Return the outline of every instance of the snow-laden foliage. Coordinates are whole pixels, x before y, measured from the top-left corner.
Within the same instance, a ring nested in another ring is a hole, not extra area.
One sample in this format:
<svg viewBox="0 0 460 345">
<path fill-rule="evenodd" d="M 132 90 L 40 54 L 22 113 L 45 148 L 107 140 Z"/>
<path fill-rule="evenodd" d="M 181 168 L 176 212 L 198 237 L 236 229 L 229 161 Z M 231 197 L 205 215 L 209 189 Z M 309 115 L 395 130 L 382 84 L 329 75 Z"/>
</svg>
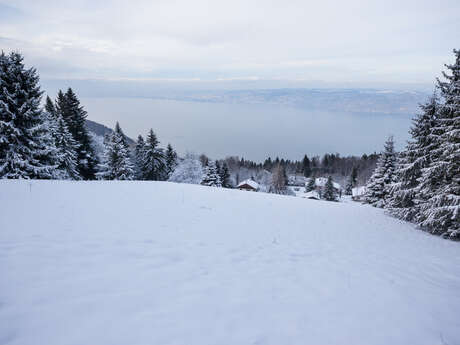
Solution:
<svg viewBox="0 0 460 345">
<path fill-rule="evenodd" d="M 324 192 L 322 194 L 322 198 L 328 201 L 337 201 L 337 192 L 333 184 L 332 178 L 333 177 L 329 176 L 326 183 L 324 188 Z"/>
<path fill-rule="evenodd" d="M 105 148 L 103 160 L 99 168 L 98 177 L 108 180 L 134 180 L 134 167 L 131 161 L 129 148 L 126 142 L 126 139 L 118 123 L 114 132 L 106 135 L 104 140 Z"/>
<path fill-rule="evenodd" d="M 147 180 L 166 180 L 165 175 L 166 165 L 164 151 L 163 149 L 159 147 L 159 142 L 155 134 L 152 129 L 151 129 L 146 139 L 142 161 L 140 169 L 141 169 L 142 179 Z"/>
<path fill-rule="evenodd" d="M 165 180 L 169 179 L 172 173 L 175 169 L 177 165 L 177 154 L 175 150 L 173 149 L 172 145 L 168 143 L 165 153 Z"/>
<path fill-rule="evenodd" d="M 367 185 L 367 191 L 365 201 L 370 204 L 377 207 L 383 207 L 385 204 L 385 200 L 389 192 L 391 184 L 395 182 L 396 154 L 394 148 L 393 136 L 390 136 L 384 146 L 384 150 L 381 154 L 376 167 Z"/>
<path fill-rule="evenodd" d="M 201 182 L 201 184 L 207 186 L 222 187 L 222 185 L 218 169 L 216 165 L 216 161 L 210 160 L 209 160 L 206 166 L 205 166 L 203 178 Z"/>
<path fill-rule="evenodd" d="M 438 86 L 443 102 L 439 108 L 435 124 L 430 134 L 433 141 L 432 156 L 428 166 L 422 170 L 422 174 L 420 186 L 420 211 L 417 220 L 421 226 L 436 234 L 440 234 L 453 238 L 460 239 L 460 119 L 460 50 L 454 50 L 457 59 L 453 65 L 445 65 L 450 72 L 442 74 L 447 81 L 438 81 Z"/>
<path fill-rule="evenodd" d="M 453 65 L 446 65 L 449 73 L 443 73 L 445 81 L 438 80 L 438 87 L 440 94 L 440 102 L 434 95 L 425 105 L 421 106 L 422 113 L 414 119 L 414 124 L 411 130 L 412 139 L 401 156 L 397 172 L 397 182 L 393 184 L 387 206 L 390 213 L 402 219 L 414 221 L 422 228 L 432 233 L 455 239 L 460 239 L 460 76 L 460 50 L 454 50 L 456 60 Z"/>
<path fill-rule="evenodd" d="M 316 189 L 316 185 L 315 178 L 314 176 L 312 177 L 310 177 L 306 186 L 305 192 L 310 192 Z"/>
<path fill-rule="evenodd" d="M 399 155 L 396 173 L 396 181 L 390 188 L 390 194 L 387 200 L 386 207 L 390 213 L 399 218 L 410 221 L 414 220 L 420 209 L 419 201 L 420 197 L 419 183 L 423 170 L 430 164 L 434 147 L 434 140 L 431 134 L 432 130 L 435 126 L 439 103 L 437 95 L 434 93 L 427 103 L 420 106 L 421 112 L 413 121 L 413 125 L 410 131 L 412 138 L 408 143 L 405 150 Z"/>
<path fill-rule="evenodd" d="M 96 168 L 98 163 L 97 156 L 94 152 L 89 134 L 85 124 L 87 113 L 81 105 L 78 98 L 71 88 L 68 88 L 65 94 L 61 91 L 58 92 L 56 103 L 56 110 L 63 118 L 67 126 L 69 131 L 72 135 L 74 140 L 78 143 L 77 156 L 77 167 L 80 175 L 83 179 L 88 180 L 95 179 Z"/>
<path fill-rule="evenodd" d="M 170 177 L 169 181 L 173 182 L 193 184 L 200 184 L 203 179 L 204 170 L 199 158 L 197 155 L 191 153 L 187 153 L 184 158 L 179 160 L 177 165 Z"/>
<path fill-rule="evenodd" d="M 227 163 L 224 160 L 224 162 L 220 164 L 218 170 L 222 186 L 222 187 L 227 188 L 231 188 L 232 186 L 230 179 L 230 175 Z"/>
<path fill-rule="evenodd" d="M 19 178 L 28 179 L 32 178 L 49 179 L 56 177 L 57 159 L 57 150 L 49 126 L 47 115 L 40 107 L 42 92 L 39 85 L 39 78 L 34 68 L 26 69 L 23 63 L 23 58 L 19 53 L 13 52 L 7 55 L 2 52 L 0 56 L 0 178 Z"/>
<path fill-rule="evenodd" d="M 143 166 L 143 162 L 145 154 L 145 141 L 141 134 L 139 135 L 136 143 L 134 151 L 135 167 L 135 175 L 137 180 L 142 180 L 144 179 Z"/>
</svg>

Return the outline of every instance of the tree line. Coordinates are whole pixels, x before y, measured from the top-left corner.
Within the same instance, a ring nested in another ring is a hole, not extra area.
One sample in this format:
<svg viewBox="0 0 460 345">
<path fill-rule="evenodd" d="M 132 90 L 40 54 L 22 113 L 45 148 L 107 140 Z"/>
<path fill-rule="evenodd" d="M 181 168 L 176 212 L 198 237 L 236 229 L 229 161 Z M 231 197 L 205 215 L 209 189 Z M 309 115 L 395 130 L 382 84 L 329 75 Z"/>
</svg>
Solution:
<svg viewBox="0 0 460 345">
<path fill-rule="evenodd" d="M 419 227 L 433 234 L 439 235 L 453 239 L 460 240 L 460 50 L 454 50 L 455 58 L 455 63 L 451 65 L 446 65 L 448 73 L 443 72 L 444 81 L 437 79 L 436 89 L 428 101 L 420 106 L 420 112 L 413 120 L 413 124 L 410 130 L 411 139 L 407 144 L 405 150 L 399 153 L 395 152 L 393 138 L 389 138 L 385 144 L 384 149 L 378 161 L 377 166 L 368 183 L 365 201 L 373 206 L 385 208 L 389 213 L 400 219 L 416 223 Z"/>
</svg>

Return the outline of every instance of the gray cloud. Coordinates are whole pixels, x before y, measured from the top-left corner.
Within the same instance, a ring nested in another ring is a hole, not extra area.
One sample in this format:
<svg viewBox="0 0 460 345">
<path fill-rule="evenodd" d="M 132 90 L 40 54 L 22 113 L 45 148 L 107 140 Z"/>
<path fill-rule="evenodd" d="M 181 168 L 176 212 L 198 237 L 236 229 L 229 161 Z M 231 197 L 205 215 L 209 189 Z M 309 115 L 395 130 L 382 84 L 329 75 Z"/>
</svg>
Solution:
<svg viewBox="0 0 460 345">
<path fill-rule="evenodd" d="M 326 82 L 355 83 L 396 82 L 429 83 L 438 75 L 443 63 L 451 62 L 451 49 L 458 45 L 460 14 L 460 2 L 447 0 L 431 1 L 323 1 L 234 0 L 230 1 L 187 0 L 131 1 L 112 0 L 103 2 L 87 1 L 16 0 L 13 7 L 9 1 L 0 0 L 0 28 L 2 49 L 18 49 L 24 52 L 28 63 L 36 65 L 45 78 L 99 78 L 103 79 L 130 78 L 177 78 L 226 80 L 237 79 L 298 80 L 302 81 L 321 80 Z"/>
</svg>

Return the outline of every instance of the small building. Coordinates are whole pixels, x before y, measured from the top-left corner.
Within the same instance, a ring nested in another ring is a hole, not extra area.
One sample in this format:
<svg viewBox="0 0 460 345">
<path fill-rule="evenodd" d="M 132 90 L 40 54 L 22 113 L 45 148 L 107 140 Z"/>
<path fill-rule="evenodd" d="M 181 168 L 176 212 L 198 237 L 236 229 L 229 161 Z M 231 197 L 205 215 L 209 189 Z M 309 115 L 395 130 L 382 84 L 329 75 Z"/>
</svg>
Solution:
<svg viewBox="0 0 460 345">
<path fill-rule="evenodd" d="M 253 180 L 252 179 L 248 179 L 243 181 L 237 185 L 237 189 L 241 190 L 252 191 L 258 191 L 259 189 L 259 184 Z"/>
<path fill-rule="evenodd" d="M 315 179 L 315 190 L 314 190 L 320 197 L 322 194 L 324 189 L 327 182 L 328 178 L 324 177 L 319 177 Z M 338 195 L 341 195 L 341 191 L 342 189 L 341 185 L 333 181 L 333 187 Z M 308 180 L 305 184 L 305 187 L 309 186 L 308 185 Z"/>
<path fill-rule="evenodd" d="M 364 200 L 365 196 L 367 192 L 367 187 L 365 186 L 361 186 L 353 188 L 352 189 L 352 199 L 356 201 L 360 201 Z"/>
</svg>

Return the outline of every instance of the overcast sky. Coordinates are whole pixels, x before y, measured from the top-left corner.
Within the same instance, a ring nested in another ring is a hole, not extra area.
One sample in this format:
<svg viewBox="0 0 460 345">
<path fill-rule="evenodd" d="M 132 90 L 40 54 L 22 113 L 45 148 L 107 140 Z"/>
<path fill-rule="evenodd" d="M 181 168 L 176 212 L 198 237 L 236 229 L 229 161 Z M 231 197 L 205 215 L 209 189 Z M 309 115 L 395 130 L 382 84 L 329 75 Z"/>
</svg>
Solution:
<svg viewBox="0 0 460 345">
<path fill-rule="evenodd" d="M 408 83 L 431 84 L 440 73 L 443 63 L 453 62 L 452 48 L 460 48 L 460 0 L 377 1 L 349 0 L 344 1 L 250 0 L 158 0 L 140 1 L 110 0 L 100 1 L 72 0 L 0 0 L 0 48 L 7 51 L 17 49 L 24 53 L 27 64 L 36 66 L 43 78 L 47 79 L 172 80 L 268 80 L 363 84 L 368 83 Z"/>
</svg>

